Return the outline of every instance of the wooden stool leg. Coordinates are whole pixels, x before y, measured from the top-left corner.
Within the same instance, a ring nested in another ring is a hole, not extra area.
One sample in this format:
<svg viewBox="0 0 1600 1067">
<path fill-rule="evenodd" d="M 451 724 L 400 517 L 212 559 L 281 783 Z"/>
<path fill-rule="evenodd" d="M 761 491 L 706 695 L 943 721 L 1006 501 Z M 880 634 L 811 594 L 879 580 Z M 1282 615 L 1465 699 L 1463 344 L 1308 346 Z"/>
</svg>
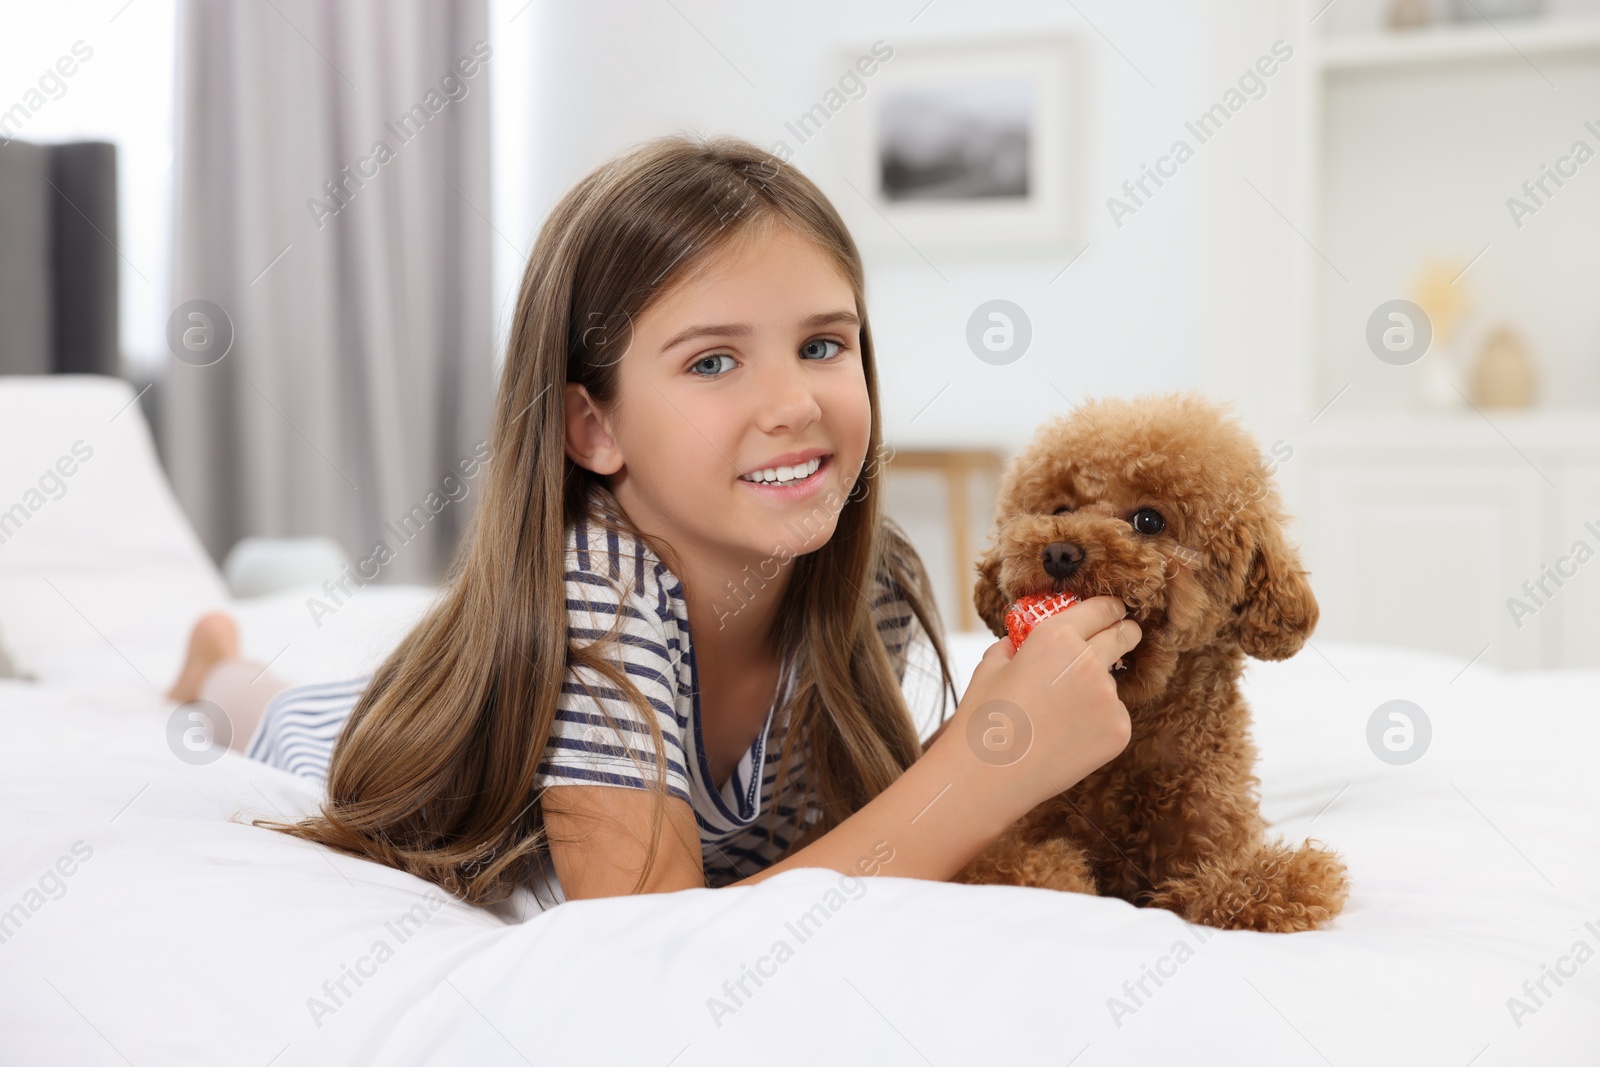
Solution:
<svg viewBox="0 0 1600 1067">
<path fill-rule="evenodd" d="M 950 528 L 956 594 L 961 606 L 951 617 L 962 630 L 972 631 L 984 629 L 972 602 L 974 551 L 971 534 L 971 477 L 976 471 L 998 474 L 1003 470 L 1004 455 L 992 450 L 897 450 L 892 463 L 895 470 L 931 470 L 942 474 L 947 495 L 947 519 Z"/>
<path fill-rule="evenodd" d="M 968 488 L 969 472 L 965 463 L 954 456 L 947 472 L 949 504 L 955 562 L 955 594 L 961 605 L 960 618 L 963 631 L 979 628 L 969 588 L 970 582 L 968 571 L 971 564 L 970 509 Z"/>
</svg>

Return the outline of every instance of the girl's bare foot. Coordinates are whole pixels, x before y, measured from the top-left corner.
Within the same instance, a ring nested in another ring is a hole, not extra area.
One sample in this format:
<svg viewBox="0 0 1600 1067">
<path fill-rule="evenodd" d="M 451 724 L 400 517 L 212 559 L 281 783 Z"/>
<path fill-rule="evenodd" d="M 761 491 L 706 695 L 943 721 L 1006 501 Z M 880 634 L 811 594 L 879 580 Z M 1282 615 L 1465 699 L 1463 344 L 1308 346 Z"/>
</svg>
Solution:
<svg viewBox="0 0 1600 1067">
<path fill-rule="evenodd" d="M 197 699 L 203 682 L 211 669 L 223 660 L 237 657 L 239 652 L 237 625 L 231 615 L 224 612 L 214 612 L 201 616 L 191 632 L 186 658 L 178 678 L 166 695 L 169 699 L 186 702 Z"/>
</svg>

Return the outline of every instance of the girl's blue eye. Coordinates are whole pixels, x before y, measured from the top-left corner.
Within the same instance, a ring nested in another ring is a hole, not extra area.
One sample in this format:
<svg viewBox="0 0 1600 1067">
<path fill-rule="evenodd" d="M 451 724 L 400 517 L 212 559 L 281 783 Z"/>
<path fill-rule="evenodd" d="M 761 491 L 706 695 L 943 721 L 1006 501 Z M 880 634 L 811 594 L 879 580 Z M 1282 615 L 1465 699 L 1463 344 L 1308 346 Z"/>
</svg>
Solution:
<svg viewBox="0 0 1600 1067">
<path fill-rule="evenodd" d="M 826 338 L 816 338 L 807 342 L 802 347 L 801 351 L 803 355 L 806 350 L 816 345 L 833 345 L 842 351 L 845 346 L 840 342 Z M 827 358 L 826 356 L 821 358 Z"/>
<path fill-rule="evenodd" d="M 732 360 L 733 356 L 726 354 L 714 354 L 703 358 L 697 361 L 692 366 L 698 368 L 714 361 L 723 359 Z M 715 377 L 720 375 L 714 374 L 697 374 L 694 376 Z"/>
</svg>

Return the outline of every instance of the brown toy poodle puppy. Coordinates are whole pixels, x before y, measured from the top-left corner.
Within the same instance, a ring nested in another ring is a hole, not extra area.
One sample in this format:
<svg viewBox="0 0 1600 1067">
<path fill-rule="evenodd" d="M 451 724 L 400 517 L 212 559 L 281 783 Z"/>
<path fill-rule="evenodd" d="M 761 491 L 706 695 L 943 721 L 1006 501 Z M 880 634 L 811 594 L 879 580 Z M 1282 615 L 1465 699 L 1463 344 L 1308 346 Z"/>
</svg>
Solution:
<svg viewBox="0 0 1600 1067">
<path fill-rule="evenodd" d="M 1245 657 L 1284 659 L 1299 651 L 1318 619 L 1318 605 L 1281 526 L 1285 518 L 1267 466 L 1250 436 L 1214 406 L 1192 394 L 1091 402 L 1043 427 L 1001 478 L 996 543 L 978 562 L 977 611 L 997 637 L 1006 634 L 1004 614 L 1021 595 L 1062 590 L 1083 597 L 1107 594 L 1123 599 L 1144 637 L 1117 672 L 1119 694 L 1131 714 L 1132 740 L 1117 758 L 1023 817 L 952 880 L 974 884 L 1011 884 L 1104 895 L 1175 912 L 1189 921 L 1219 928 L 1283 932 L 1312 929 L 1340 913 L 1347 891 L 1345 868 L 1335 854 L 1307 842 L 1298 849 L 1263 839 L 1248 710 L 1237 685 Z"/>
</svg>

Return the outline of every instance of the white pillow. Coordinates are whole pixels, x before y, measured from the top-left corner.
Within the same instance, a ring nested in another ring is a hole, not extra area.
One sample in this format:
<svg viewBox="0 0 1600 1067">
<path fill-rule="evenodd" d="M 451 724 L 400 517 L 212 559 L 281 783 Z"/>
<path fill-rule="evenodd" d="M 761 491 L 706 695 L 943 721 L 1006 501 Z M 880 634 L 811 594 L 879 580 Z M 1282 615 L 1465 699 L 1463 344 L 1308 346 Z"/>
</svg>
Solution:
<svg viewBox="0 0 1600 1067">
<path fill-rule="evenodd" d="M 275 538 L 247 536 L 235 543 L 224 558 L 222 571 L 231 595 L 238 598 L 255 597 L 305 585 L 319 585 L 326 580 L 339 581 L 347 568 L 354 568 L 346 552 L 332 539 L 324 536 Z"/>
<path fill-rule="evenodd" d="M 226 585 L 181 510 L 159 465 L 148 426 L 128 382 L 103 375 L 0 376 L 0 627 L 15 668 L 40 680 L 113 685 L 130 683 L 164 691 L 181 663 L 189 629 L 202 612 L 227 605 Z"/>
</svg>

